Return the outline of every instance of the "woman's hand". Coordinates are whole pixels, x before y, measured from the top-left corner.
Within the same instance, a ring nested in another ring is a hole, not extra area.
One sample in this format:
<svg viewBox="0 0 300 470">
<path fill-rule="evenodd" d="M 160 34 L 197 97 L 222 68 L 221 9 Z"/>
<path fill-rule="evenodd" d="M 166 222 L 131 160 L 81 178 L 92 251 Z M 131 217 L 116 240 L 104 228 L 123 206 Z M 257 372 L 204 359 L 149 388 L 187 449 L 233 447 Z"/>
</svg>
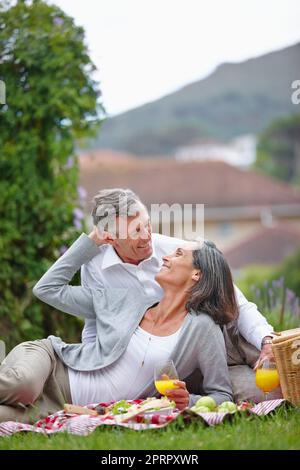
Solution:
<svg viewBox="0 0 300 470">
<path fill-rule="evenodd" d="M 111 244 L 114 242 L 115 238 L 112 234 L 106 231 L 99 232 L 101 231 L 95 225 L 92 231 L 89 235 L 89 239 L 90 238 L 95 242 L 97 246 L 100 246 L 104 244 Z"/>
<path fill-rule="evenodd" d="M 186 388 L 186 383 L 182 381 L 176 380 L 178 381 L 174 381 L 174 383 L 178 388 L 166 391 L 166 395 L 168 399 L 172 400 L 176 403 L 176 407 L 180 410 L 183 410 L 188 407 L 189 403 L 189 393 Z"/>
</svg>

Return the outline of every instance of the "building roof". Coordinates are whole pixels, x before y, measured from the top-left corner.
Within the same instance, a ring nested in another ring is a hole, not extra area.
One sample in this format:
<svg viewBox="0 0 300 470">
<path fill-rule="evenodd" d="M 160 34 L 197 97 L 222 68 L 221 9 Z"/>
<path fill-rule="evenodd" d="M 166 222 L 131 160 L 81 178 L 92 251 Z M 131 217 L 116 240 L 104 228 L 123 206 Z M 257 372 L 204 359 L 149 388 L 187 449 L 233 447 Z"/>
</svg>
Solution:
<svg viewBox="0 0 300 470">
<path fill-rule="evenodd" d="M 282 262 L 288 256 L 292 255 L 296 249 L 300 249 L 300 227 L 290 223 L 280 223 L 268 228 L 266 227 L 260 229 L 236 244 L 229 249 L 223 251 L 230 265 L 233 270 L 238 270 L 243 268 L 248 265 L 258 264 L 271 265 L 276 265 Z"/>
<path fill-rule="evenodd" d="M 102 152 L 94 152 L 92 157 L 80 156 L 80 174 L 81 184 L 87 190 L 89 201 L 100 189 L 112 187 L 127 187 L 133 189 L 148 207 L 153 203 L 205 204 L 208 208 L 257 207 L 277 205 L 289 205 L 293 204 L 300 208 L 300 191 L 295 189 L 288 184 L 249 170 L 242 170 L 220 161 L 180 162 L 173 159 L 138 159 L 128 155 L 117 154 L 113 156 L 114 152 Z"/>
</svg>

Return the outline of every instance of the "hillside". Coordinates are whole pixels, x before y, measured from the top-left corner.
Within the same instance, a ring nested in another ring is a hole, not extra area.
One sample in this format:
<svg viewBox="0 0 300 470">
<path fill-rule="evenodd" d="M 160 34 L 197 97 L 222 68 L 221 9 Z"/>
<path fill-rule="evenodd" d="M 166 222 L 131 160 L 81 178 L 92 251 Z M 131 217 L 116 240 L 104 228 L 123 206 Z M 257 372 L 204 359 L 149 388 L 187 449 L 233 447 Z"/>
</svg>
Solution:
<svg viewBox="0 0 300 470">
<path fill-rule="evenodd" d="M 297 111 L 298 107 L 291 103 L 291 83 L 300 76 L 300 43 L 290 47 L 239 63 L 224 63 L 206 78 L 186 86 L 178 91 L 153 102 L 106 120 L 101 129 L 99 136 L 92 143 L 91 148 L 109 148 L 133 153 L 137 155 L 158 155 L 171 154 L 176 147 L 190 143 L 193 139 L 208 138 L 226 139 L 247 133 L 258 133 L 274 119 Z"/>
</svg>

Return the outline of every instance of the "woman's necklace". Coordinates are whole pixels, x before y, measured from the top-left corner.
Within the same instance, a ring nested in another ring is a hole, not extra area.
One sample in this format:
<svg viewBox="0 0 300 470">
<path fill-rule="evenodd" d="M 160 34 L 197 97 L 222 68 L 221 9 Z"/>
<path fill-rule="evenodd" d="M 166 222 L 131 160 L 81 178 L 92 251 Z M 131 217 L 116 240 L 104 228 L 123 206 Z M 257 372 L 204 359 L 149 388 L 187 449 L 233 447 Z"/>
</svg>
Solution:
<svg viewBox="0 0 300 470">
<path fill-rule="evenodd" d="M 146 348 L 144 354 L 143 359 L 141 365 L 141 367 L 143 367 L 145 362 L 146 356 L 150 346 L 152 339 L 153 334 L 149 333 L 148 332 L 149 336 Z M 151 330 L 154 330 L 155 327 L 158 319 L 158 314 L 155 319 L 152 322 L 152 326 Z"/>
<path fill-rule="evenodd" d="M 145 332 L 150 335 L 149 336 L 146 348 L 144 354 L 143 359 L 141 364 L 141 368 L 144 366 L 145 360 L 149 349 L 152 341 L 153 335 L 154 337 L 153 333 Z M 160 316 L 159 311 L 156 313 L 156 317 L 152 321 L 151 331 L 153 331 L 154 330 L 158 320 Z M 184 313 L 186 313 L 186 310 L 184 310 Z"/>
</svg>

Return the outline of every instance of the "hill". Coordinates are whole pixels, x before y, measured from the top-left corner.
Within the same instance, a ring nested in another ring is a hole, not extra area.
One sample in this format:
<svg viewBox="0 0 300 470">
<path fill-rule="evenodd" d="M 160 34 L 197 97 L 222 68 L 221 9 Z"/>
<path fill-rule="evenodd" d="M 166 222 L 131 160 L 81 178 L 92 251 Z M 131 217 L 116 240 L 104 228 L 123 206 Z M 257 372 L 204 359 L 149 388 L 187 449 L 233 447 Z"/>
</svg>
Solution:
<svg viewBox="0 0 300 470">
<path fill-rule="evenodd" d="M 260 132 L 274 119 L 297 111 L 299 107 L 291 103 L 291 84 L 295 79 L 299 79 L 300 43 L 289 47 L 238 63 L 223 63 L 209 76 L 160 99 L 106 120 L 102 127 L 99 136 L 91 143 L 91 148 L 98 149 L 110 148 L 140 155 L 163 155 L 171 154 L 175 148 L 201 138 L 214 138 L 224 140 L 243 134 Z"/>
</svg>

